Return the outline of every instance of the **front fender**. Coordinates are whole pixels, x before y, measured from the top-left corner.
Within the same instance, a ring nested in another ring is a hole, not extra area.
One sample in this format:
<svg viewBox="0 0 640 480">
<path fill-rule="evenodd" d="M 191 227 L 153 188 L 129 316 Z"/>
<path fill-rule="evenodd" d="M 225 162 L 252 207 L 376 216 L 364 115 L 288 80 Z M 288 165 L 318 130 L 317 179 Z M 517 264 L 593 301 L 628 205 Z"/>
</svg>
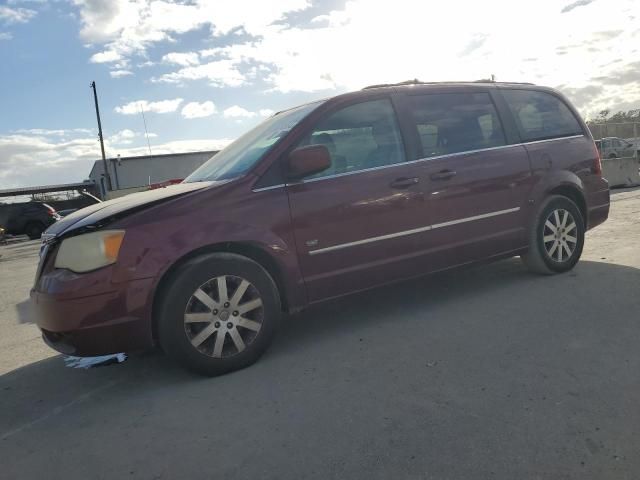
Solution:
<svg viewBox="0 0 640 480">
<path fill-rule="evenodd" d="M 114 273 L 114 281 L 117 282 L 143 278 L 155 277 L 161 275 L 175 263 L 192 252 L 216 245 L 221 245 L 233 243 L 254 245 L 272 257 L 281 268 L 286 268 L 291 259 L 296 259 L 295 249 L 284 239 L 273 232 L 250 225 L 226 222 L 217 222 L 192 225 L 185 225 L 170 234 L 163 232 L 165 225 L 146 225 L 144 229 L 127 229 L 125 239 L 118 263 L 119 267 Z M 158 242 L 158 237 L 164 241 Z"/>
<path fill-rule="evenodd" d="M 180 199 L 167 208 L 156 208 L 133 215 L 113 224 L 111 228 L 122 228 L 126 232 L 112 279 L 117 283 L 146 278 L 154 278 L 154 289 L 171 267 L 185 258 L 201 251 L 232 251 L 240 246 L 249 246 L 260 251 L 260 259 L 267 255 L 269 262 L 275 266 L 282 281 L 283 294 L 290 300 L 290 306 L 301 307 L 306 304 L 306 294 L 299 266 L 293 233 L 291 229 L 288 200 L 284 189 L 276 189 L 248 194 L 242 183 L 234 185 L 229 184 L 218 189 L 199 192 L 195 195 Z"/>
</svg>

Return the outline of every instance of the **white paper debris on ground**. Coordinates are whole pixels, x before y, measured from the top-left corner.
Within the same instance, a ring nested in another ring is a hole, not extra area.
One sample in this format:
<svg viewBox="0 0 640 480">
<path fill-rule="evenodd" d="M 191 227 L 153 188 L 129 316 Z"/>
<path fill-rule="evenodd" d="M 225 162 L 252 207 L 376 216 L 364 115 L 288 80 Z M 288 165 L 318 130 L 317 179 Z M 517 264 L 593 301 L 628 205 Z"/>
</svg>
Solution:
<svg viewBox="0 0 640 480">
<path fill-rule="evenodd" d="M 127 355 L 123 353 L 109 355 L 92 357 L 84 357 L 66 356 L 64 359 L 66 366 L 72 368 L 80 368 L 87 369 L 117 363 L 122 363 L 127 359 Z"/>
</svg>

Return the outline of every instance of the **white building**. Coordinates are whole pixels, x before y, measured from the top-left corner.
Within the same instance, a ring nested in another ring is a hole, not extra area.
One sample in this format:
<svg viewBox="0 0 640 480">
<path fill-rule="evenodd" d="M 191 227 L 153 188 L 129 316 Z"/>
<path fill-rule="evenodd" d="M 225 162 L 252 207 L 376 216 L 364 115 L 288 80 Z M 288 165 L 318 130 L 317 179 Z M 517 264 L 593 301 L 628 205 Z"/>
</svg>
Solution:
<svg viewBox="0 0 640 480">
<path fill-rule="evenodd" d="M 130 193 L 147 188 L 151 184 L 155 184 L 173 180 L 181 180 L 185 178 L 214 155 L 218 151 L 203 151 L 197 152 L 151 155 L 145 156 L 108 158 L 107 162 L 113 190 L 119 195 Z M 100 194 L 105 198 L 106 186 L 102 159 L 95 162 L 88 177 L 94 181 Z"/>
</svg>

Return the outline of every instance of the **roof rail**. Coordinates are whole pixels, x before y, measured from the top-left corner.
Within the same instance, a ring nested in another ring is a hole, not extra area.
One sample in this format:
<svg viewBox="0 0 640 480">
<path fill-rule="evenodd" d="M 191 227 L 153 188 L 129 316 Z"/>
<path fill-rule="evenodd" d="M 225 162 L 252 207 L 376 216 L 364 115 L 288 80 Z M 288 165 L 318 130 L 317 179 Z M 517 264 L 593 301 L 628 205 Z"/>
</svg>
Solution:
<svg viewBox="0 0 640 480">
<path fill-rule="evenodd" d="M 442 84 L 444 85 L 449 84 L 472 83 L 485 83 L 506 84 L 529 85 L 534 85 L 533 83 L 527 82 L 497 82 L 490 79 L 484 79 L 468 81 L 451 81 L 429 82 L 424 82 L 417 79 L 413 79 L 396 83 L 378 84 L 368 86 L 363 88 L 363 90 L 379 88 L 399 86 L 416 85 L 435 85 Z"/>
<path fill-rule="evenodd" d="M 376 88 L 380 88 L 396 86 L 397 86 L 424 84 L 428 82 L 422 82 L 417 79 L 412 79 L 414 80 L 408 80 L 396 83 L 378 84 L 376 84 L 364 87 L 362 90 L 372 89 Z"/>
</svg>

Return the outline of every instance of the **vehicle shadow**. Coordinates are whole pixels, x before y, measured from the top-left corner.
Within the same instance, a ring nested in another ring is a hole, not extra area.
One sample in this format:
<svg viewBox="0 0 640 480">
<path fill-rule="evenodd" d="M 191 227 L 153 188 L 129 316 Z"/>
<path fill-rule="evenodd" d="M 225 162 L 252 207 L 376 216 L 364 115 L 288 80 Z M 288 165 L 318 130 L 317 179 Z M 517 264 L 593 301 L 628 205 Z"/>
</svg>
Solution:
<svg viewBox="0 0 640 480">
<path fill-rule="evenodd" d="M 65 368 L 61 355 L 0 375 L 0 441 L 25 436 L 41 435 L 51 441 L 50 431 L 87 432 L 99 422 L 101 430 L 122 429 L 134 422 L 161 421 L 180 404 L 194 407 L 216 403 L 223 411 L 216 415 L 230 414 L 235 402 L 283 400 L 279 407 L 285 413 L 294 407 L 285 402 L 289 395 L 300 395 L 307 387 L 316 396 L 339 384 L 365 405 L 369 400 L 363 386 L 373 382 L 396 385 L 403 370 L 418 369 L 404 380 L 424 377 L 424 366 L 442 368 L 446 375 L 440 376 L 421 393 L 440 402 L 464 403 L 465 409 L 482 418 L 486 403 L 473 404 L 473 395 L 464 389 L 477 382 L 497 382 L 506 393 L 527 378 L 527 389 L 543 391 L 554 380 L 564 389 L 577 388 L 583 382 L 608 383 L 612 394 L 624 399 L 627 369 L 640 365 L 637 343 L 640 333 L 638 321 L 640 269 L 621 265 L 584 261 L 568 274 L 546 277 L 529 275 L 515 258 L 488 265 L 439 274 L 372 290 L 318 305 L 286 319 L 273 346 L 255 366 L 216 379 L 203 378 L 183 371 L 158 351 L 134 355 L 122 364 L 84 370 Z M 258 412 L 267 420 L 269 412 Z M 348 393 L 341 401 L 350 402 Z"/>
<path fill-rule="evenodd" d="M 431 312 L 436 311 L 448 318 L 446 309 L 472 302 L 481 308 L 465 308 L 461 310 L 470 318 L 483 313 L 499 312 L 507 304 L 513 304 L 514 310 L 525 309 L 525 302 L 519 307 L 518 302 L 528 298 L 545 297 L 552 303 L 563 300 L 567 288 L 573 292 L 578 285 L 584 286 L 585 282 L 595 282 L 589 285 L 598 289 L 598 298 L 618 298 L 622 293 L 615 288 L 623 278 L 633 283 L 640 284 L 640 270 L 632 267 L 597 262 L 581 261 L 572 272 L 551 277 L 530 274 L 524 267 L 518 257 L 486 265 L 453 270 L 370 290 L 317 305 L 286 320 L 287 325 L 280 334 L 274 355 L 295 350 L 304 350 L 306 343 L 322 340 L 345 330 L 354 331 L 372 324 L 393 324 L 400 317 L 412 317 L 414 322 L 434 322 Z M 613 281 L 605 285 L 599 282 L 610 277 Z M 560 286 L 563 290 L 554 292 Z"/>
</svg>

